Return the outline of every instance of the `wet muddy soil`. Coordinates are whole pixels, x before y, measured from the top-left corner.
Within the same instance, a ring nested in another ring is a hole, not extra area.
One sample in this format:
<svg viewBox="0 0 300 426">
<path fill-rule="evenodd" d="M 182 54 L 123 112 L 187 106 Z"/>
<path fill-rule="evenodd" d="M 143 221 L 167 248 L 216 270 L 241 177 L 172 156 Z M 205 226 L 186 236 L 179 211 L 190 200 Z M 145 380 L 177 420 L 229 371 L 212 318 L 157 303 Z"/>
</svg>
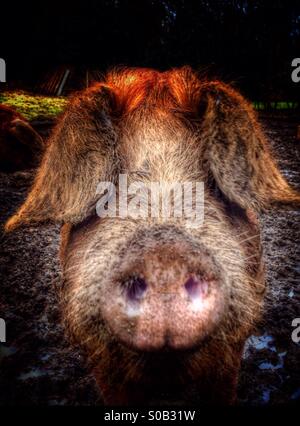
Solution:
<svg viewBox="0 0 300 426">
<path fill-rule="evenodd" d="M 7 330 L 7 343 L 0 345 L 0 405 L 93 405 L 102 403 L 93 379 L 89 374 L 79 350 L 70 346 L 65 336 L 58 309 L 57 290 L 60 284 L 61 275 L 57 257 L 59 238 L 59 226 L 44 225 L 37 228 L 31 227 L 17 231 L 9 236 L 2 236 L 0 251 L 0 318 L 5 318 Z M 262 231 L 267 269 L 268 291 L 264 316 L 254 335 L 248 339 L 245 349 L 239 386 L 238 400 L 240 405 L 262 405 L 300 402 L 300 344 L 292 341 L 292 320 L 300 317 L 300 211 L 292 210 L 275 211 L 262 216 Z M 297 122 L 296 118 L 283 115 L 265 116 L 260 118 L 269 136 L 281 169 L 289 181 L 299 188 L 300 180 L 300 142 L 295 139 Z M 33 171 L 11 174 L 0 174 L 0 215 L 2 224 L 24 199 L 33 176 Z M 41 124 L 42 132 L 47 133 L 47 126 Z"/>
</svg>

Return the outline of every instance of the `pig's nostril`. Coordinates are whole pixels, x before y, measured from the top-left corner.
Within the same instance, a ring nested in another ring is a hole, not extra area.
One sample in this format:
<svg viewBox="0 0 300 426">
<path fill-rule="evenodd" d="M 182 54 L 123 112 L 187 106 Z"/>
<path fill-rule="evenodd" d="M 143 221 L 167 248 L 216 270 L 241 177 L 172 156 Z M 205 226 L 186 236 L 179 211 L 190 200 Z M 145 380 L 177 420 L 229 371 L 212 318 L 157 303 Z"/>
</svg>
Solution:
<svg viewBox="0 0 300 426">
<path fill-rule="evenodd" d="M 185 283 L 184 285 L 187 292 L 190 297 L 194 299 L 195 298 L 202 297 L 206 296 L 206 295 L 208 291 L 208 283 L 205 279 L 200 279 L 194 276 L 191 276 Z"/>
<path fill-rule="evenodd" d="M 141 299 L 147 288 L 147 286 L 146 282 L 143 278 L 139 277 L 133 277 L 131 278 L 130 278 L 126 284 L 127 284 L 127 296 L 130 301 L 138 301 Z"/>
</svg>

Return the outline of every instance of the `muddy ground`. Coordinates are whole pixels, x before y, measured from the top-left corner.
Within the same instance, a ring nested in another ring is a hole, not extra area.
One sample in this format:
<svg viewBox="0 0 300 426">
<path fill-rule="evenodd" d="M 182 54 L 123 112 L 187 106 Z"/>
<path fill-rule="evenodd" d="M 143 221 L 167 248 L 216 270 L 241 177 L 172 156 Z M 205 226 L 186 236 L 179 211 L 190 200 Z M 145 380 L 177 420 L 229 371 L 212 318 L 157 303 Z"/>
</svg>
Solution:
<svg viewBox="0 0 300 426">
<path fill-rule="evenodd" d="M 17 231 L 9 236 L 2 237 L 0 252 L 0 318 L 5 318 L 7 329 L 7 344 L 0 344 L 0 405 L 90 405 L 101 404 L 101 398 L 97 393 L 93 378 L 88 373 L 79 350 L 70 346 L 66 340 L 58 309 L 56 292 L 61 278 L 57 257 L 59 238 L 59 226 L 45 225 L 38 228 L 31 227 Z M 300 243 L 300 211 L 291 210 L 268 213 L 262 216 L 262 231 L 267 267 L 268 291 L 264 317 L 255 334 L 247 341 L 240 379 L 238 399 L 241 405 L 295 404 L 300 403 L 300 343 L 294 343 L 291 337 L 293 318 L 300 318 Z M 261 120 L 270 138 L 281 169 L 290 182 L 300 188 L 300 141 L 296 142 L 296 124 L 300 124 L 295 116 L 277 114 L 276 116 L 264 115 Z M 22 202 L 32 180 L 33 171 L 11 174 L 0 174 L 0 215 L 2 224 Z M 48 133 L 49 123 L 35 123 L 36 128 L 44 134 Z"/>
</svg>

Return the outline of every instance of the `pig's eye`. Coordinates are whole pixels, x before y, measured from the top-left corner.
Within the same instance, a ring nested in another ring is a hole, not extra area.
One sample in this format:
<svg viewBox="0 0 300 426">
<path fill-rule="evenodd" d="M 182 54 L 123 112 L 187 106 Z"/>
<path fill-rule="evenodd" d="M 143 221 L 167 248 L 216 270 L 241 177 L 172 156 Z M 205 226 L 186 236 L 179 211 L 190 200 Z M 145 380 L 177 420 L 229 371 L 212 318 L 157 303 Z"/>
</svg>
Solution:
<svg viewBox="0 0 300 426">
<path fill-rule="evenodd" d="M 227 204 L 229 200 L 226 197 L 220 189 L 215 180 L 212 176 L 209 179 L 208 186 L 211 193 L 214 197 L 215 198 L 222 202 Z"/>
<path fill-rule="evenodd" d="M 139 301 L 143 296 L 147 288 L 147 284 L 145 280 L 141 277 L 137 276 L 133 276 L 126 280 L 124 284 L 126 291 L 126 293 L 128 300 L 133 301 Z"/>
<path fill-rule="evenodd" d="M 243 208 L 233 201 L 229 200 L 226 196 L 221 190 L 214 179 L 210 177 L 208 186 L 210 190 L 210 191 L 214 198 L 223 203 L 224 207 L 225 207 L 226 213 L 229 217 L 237 217 L 244 218 L 245 216 L 245 211 Z"/>
</svg>

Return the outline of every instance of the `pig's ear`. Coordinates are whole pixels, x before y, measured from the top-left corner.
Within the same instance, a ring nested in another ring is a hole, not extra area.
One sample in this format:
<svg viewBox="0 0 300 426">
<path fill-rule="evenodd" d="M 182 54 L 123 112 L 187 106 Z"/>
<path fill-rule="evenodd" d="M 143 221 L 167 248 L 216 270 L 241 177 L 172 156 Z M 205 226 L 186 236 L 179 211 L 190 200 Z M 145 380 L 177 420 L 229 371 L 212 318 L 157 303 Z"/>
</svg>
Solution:
<svg viewBox="0 0 300 426">
<path fill-rule="evenodd" d="M 115 135 L 110 118 L 113 101 L 113 95 L 110 89 L 97 85 L 82 94 L 73 97 L 63 116 L 54 130 L 41 164 L 39 168 L 32 188 L 24 203 L 15 214 L 8 221 L 5 226 L 6 232 L 22 225 L 45 221 L 77 223 L 83 220 L 92 210 L 96 201 L 96 189 L 99 181 L 104 180 L 108 167 L 109 159 L 115 139 Z"/>
<path fill-rule="evenodd" d="M 272 156 L 268 143 L 258 122 L 252 107 L 243 97 L 230 87 L 219 82 L 205 83 L 200 93 L 200 110 L 202 114 L 202 133 L 204 148 L 204 157 L 217 184 L 221 190 L 228 199 L 237 203 L 244 208 L 262 210 L 277 204 L 294 204 L 300 206 L 300 196 L 289 185 L 280 172 Z"/>
</svg>

